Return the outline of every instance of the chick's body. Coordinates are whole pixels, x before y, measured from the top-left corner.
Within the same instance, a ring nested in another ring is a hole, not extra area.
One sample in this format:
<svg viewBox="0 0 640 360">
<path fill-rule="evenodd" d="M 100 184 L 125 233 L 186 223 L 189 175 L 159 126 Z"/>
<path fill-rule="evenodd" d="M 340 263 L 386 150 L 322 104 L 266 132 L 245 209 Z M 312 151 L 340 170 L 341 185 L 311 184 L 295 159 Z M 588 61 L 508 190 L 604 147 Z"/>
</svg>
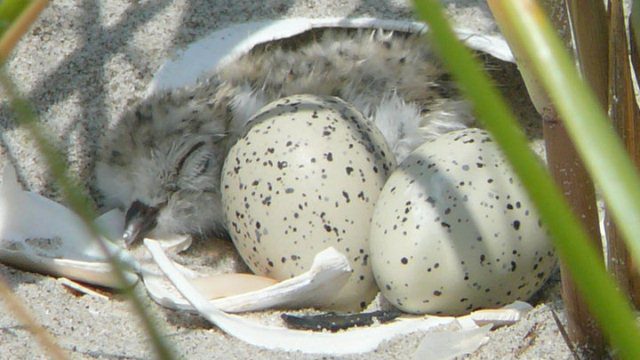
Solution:
<svg viewBox="0 0 640 360">
<path fill-rule="evenodd" d="M 447 76 L 422 38 L 407 34 L 340 30 L 326 30 L 317 37 L 291 46 L 262 45 L 232 63 L 225 65 L 193 87 L 159 93 L 144 99 L 131 109 L 109 133 L 103 144 L 96 167 L 98 188 L 105 194 L 106 205 L 128 208 L 126 238 L 129 243 L 149 233 L 158 236 L 186 233 L 204 235 L 224 233 L 220 194 L 220 172 L 227 150 L 245 130 L 250 119 L 263 105 L 282 97 L 298 94 L 311 94 L 337 96 L 354 105 L 381 130 L 400 163 L 411 151 L 431 137 L 466 126 L 472 121 L 467 105 L 458 98 Z"/>
</svg>

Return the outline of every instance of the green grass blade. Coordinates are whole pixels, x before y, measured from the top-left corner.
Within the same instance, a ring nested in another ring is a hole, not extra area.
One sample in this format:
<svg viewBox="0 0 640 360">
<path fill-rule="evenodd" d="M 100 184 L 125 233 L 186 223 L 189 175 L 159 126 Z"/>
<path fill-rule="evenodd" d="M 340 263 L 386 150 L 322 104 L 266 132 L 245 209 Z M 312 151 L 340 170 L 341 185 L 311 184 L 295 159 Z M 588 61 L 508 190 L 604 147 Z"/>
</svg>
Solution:
<svg viewBox="0 0 640 360">
<path fill-rule="evenodd" d="M 8 29 L 11 24 L 22 12 L 30 3 L 30 1 L 20 0 L 5 0 L 0 3 L 0 36 Z"/>
<path fill-rule="evenodd" d="M 457 81 L 461 89 L 472 102 L 477 115 L 499 144 L 526 188 L 539 211 L 542 218 L 552 235 L 557 251 L 571 272 L 580 290 L 585 294 L 590 294 L 585 298 L 611 342 L 626 359 L 640 359 L 640 332 L 635 323 L 635 317 L 628 303 L 610 278 L 595 251 L 589 243 L 588 237 L 549 175 L 527 145 L 527 140 L 509 109 L 479 65 L 473 59 L 469 51 L 458 41 L 444 17 L 441 6 L 437 0 L 414 1 L 418 15 L 429 24 L 433 44 Z M 584 83 L 577 83 L 577 87 L 585 87 Z M 593 96 L 589 101 L 595 103 Z"/>
</svg>

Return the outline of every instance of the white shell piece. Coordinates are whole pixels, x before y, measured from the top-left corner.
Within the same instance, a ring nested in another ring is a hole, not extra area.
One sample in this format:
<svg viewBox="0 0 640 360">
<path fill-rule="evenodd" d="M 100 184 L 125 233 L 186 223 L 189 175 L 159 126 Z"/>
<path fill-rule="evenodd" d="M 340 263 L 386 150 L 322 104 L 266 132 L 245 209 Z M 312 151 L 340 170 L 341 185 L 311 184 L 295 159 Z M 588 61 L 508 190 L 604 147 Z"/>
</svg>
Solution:
<svg viewBox="0 0 640 360">
<path fill-rule="evenodd" d="M 515 323 L 522 319 L 533 307 L 528 303 L 521 301 L 516 301 L 499 309 L 484 309 L 475 311 L 461 318 L 467 318 L 473 320 L 477 325 L 482 326 L 488 324 L 492 324 L 494 328 Z"/>
<path fill-rule="evenodd" d="M 295 277 L 260 290 L 208 301 L 224 312 L 240 312 L 255 311 L 276 308 L 294 309 L 326 305 L 342 287 L 350 276 L 351 270 L 348 260 L 340 253 L 331 247 L 317 254 L 309 271 Z M 173 309 L 195 311 L 193 307 L 171 284 L 168 279 L 161 275 L 145 274 L 143 280 L 150 297 L 160 305 Z M 193 279 L 202 275 L 200 275 L 176 264 L 172 263 L 185 279 Z M 162 264 L 154 254 L 151 248 L 157 241 L 146 239 L 145 244 L 154 257 L 158 265 L 162 268 Z"/>
<path fill-rule="evenodd" d="M 72 211 L 53 201 L 34 193 L 23 191 L 17 180 L 13 166 L 7 165 L 4 170 L 3 181 L 0 187 L 0 262 L 32 271 L 64 277 L 105 287 L 119 287 L 118 283 L 111 273 L 111 268 L 96 239 L 92 239 L 92 235 L 81 219 Z M 108 241 L 104 241 L 111 253 L 116 254 L 131 267 L 136 268 L 137 264 L 114 244 Z M 137 275 L 133 272 L 127 272 L 126 276 L 129 283 L 137 282 Z M 111 223 L 99 218 L 98 223 Z M 108 213 L 107 219 L 115 214 Z"/>
<path fill-rule="evenodd" d="M 294 36 L 313 29 L 326 28 L 367 28 L 399 31 L 415 33 L 428 31 L 425 23 L 397 20 L 386 20 L 374 18 L 292 18 L 288 19 L 243 23 L 234 25 L 214 32 L 200 40 L 193 43 L 162 65 L 152 81 L 148 89 L 149 94 L 162 90 L 177 88 L 194 84 L 198 78 L 206 74 L 214 72 L 218 67 L 233 61 L 248 52 L 258 44 Z M 513 56 L 506 42 L 502 37 L 485 35 L 473 30 L 457 27 L 455 31 L 459 38 L 468 46 L 473 49 L 485 52 L 503 61 L 514 62 Z"/>
<path fill-rule="evenodd" d="M 483 325 L 485 326 L 468 329 L 462 329 L 459 331 L 453 331 L 431 332 L 426 335 L 413 355 L 413 359 L 420 360 L 446 360 L 474 352 L 475 350 L 488 341 L 488 334 L 492 327 L 491 325 Z"/>
<path fill-rule="evenodd" d="M 205 276 L 197 278 L 191 280 L 196 289 L 209 299 L 215 299 L 233 296 L 263 289 L 278 283 L 275 279 L 270 278 L 248 273 L 241 273 L 233 272 L 231 273 L 224 273 Z"/>
<path fill-rule="evenodd" d="M 473 328 L 473 326 L 463 325 L 454 317 L 437 317 L 433 316 L 406 318 L 402 318 L 392 322 L 372 327 L 358 328 L 336 333 L 302 331 L 263 325 L 241 317 L 227 314 L 202 296 L 197 291 L 165 255 L 157 241 L 146 239 L 145 244 L 160 267 L 180 293 L 192 304 L 199 314 L 227 333 L 241 340 L 253 345 L 265 348 L 318 354 L 339 355 L 368 352 L 376 349 L 380 343 L 400 335 L 419 331 L 442 330 L 443 326 L 452 325 L 455 330 Z M 457 341 L 466 342 L 467 337 L 463 335 Z M 450 343 L 451 348 L 459 345 L 456 343 Z"/>
</svg>

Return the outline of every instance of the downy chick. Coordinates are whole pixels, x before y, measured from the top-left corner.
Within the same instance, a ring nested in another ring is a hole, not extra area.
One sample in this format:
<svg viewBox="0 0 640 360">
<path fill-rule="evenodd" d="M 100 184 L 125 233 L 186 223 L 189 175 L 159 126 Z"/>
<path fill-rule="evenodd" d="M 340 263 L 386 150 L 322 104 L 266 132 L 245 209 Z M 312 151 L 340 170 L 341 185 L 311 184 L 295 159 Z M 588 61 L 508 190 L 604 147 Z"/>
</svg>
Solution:
<svg viewBox="0 0 640 360">
<path fill-rule="evenodd" d="M 414 35 L 358 30 L 325 30 L 319 38 L 288 47 L 260 46 L 238 60 L 223 67 L 194 86 L 160 93 L 144 99 L 131 109 L 107 135 L 102 145 L 96 167 L 97 185 L 104 195 L 107 206 L 118 206 L 126 209 L 125 240 L 128 246 L 148 235 L 160 237 L 176 234 L 187 234 L 207 236 L 224 234 L 220 187 L 221 168 L 229 148 L 244 131 L 248 121 L 263 105 L 282 97 L 297 94 L 312 94 L 337 96 L 353 104 L 380 129 L 400 162 L 414 149 L 428 139 L 443 133 L 468 126 L 473 121 L 467 104 L 459 99 L 446 74 L 423 38 Z"/>
</svg>

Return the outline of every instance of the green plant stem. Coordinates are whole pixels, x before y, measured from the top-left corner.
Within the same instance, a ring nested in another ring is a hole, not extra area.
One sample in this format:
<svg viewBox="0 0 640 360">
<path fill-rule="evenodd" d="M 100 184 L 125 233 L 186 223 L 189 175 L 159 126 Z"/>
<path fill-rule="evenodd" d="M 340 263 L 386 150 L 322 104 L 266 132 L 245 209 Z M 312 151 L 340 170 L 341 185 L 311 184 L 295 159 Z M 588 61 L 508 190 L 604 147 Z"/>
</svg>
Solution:
<svg viewBox="0 0 640 360">
<path fill-rule="evenodd" d="M 29 4 L 29 1 L 19 0 L 5 0 L 0 3 L 0 34 L 4 33 L 6 30 L 23 11 Z"/>
<path fill-rule="evenodd" d="M 557 251 L 569 269 L 580 291 L 590 295 L 585 297 L 592 311 L 601 324 L 611 342 L 626 359 L 640 359 L 640 332 L 635 323 L 634 315 L 624 297 L 614 284 L 592 246 L 586 233 L 572 212 L 551 178 L 527 145 L 527 139 L 517 125 L 516 121 L 497 91 L 466 48 L 458 41 L 445 19 L 438 0 L 415 1 L 417 14 L 429 24 L 431 37 L 434 45 L 467 97 L 472 101 L 476 114 L 500 145 L 520 179 L 527 189 L 554 241 Z M 527 11 L 531 11 L 531 4 L 524 0 L 504 2 L 512 6 L 522 6 L 529 5 Z M 545 46 L 539 44 L 536 48 L 544 58 L 552 57 Z M 523 21 L 522 27 L 530 34 L 537 23 Z M 510 13 L 511 18 L 521 20 L 523 14 Z M 542 12 L 534 12 L 536 19 L 544 18 Z M 518 33 L 520 39 L 528 39 L 527 33 Z M 573 83 L 573 88 L 585 86 L 582 82 Z M 568 97 L 575 88 L 564 92 L 564 96 Z M 562 108 L 561 116 L 567 117 L 566 108 Z M 561 94 L 556 91 L 551 94 L 553 98 Z M 550 73 L 558 73 L 553 69 L 544 69 Z M 588 100 L 595 103 L 592 95 Z M 559 50 L 563 46 L 557 41 Z M 576 72 L 569 65 L 570 71 Z M 548 89 L 548 83 L 543 83 Z"/>
</svg>

